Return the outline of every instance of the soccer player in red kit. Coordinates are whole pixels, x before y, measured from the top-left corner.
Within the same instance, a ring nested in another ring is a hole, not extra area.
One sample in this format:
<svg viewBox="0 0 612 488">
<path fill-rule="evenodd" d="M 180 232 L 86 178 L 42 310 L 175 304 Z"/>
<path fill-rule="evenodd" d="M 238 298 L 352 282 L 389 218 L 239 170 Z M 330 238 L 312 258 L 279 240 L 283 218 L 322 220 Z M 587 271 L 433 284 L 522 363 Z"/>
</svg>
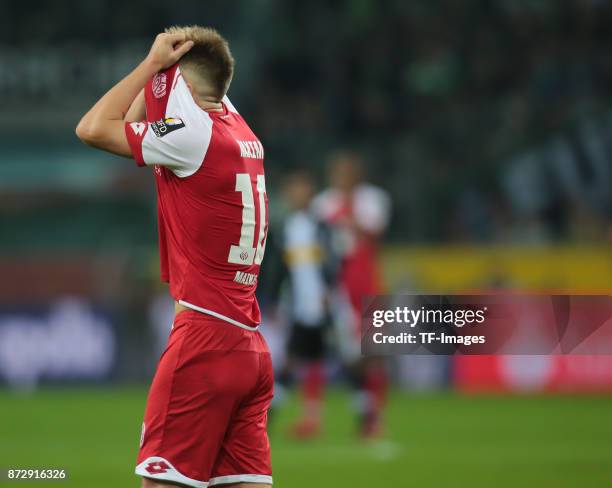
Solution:
<svg viewBox="0 0 612 488">
<path fill-rule="evenodd" d="M 260 265 L 264 254 L 268 222 L 262 145 L 226 96 L 235 65 L 227 43 L 215 30 L 193 26 L 171 28 L 157 37 L 146 59 L 107 93 L 83 116 L 76 133 L 87 144 L 122 156 L 133 157 L 139 166 L 153 166 L 158 196 L 159 241 L 162 279 L 169 282 L 176 313 L 168 344 L 160 360 L 147 401 L 136 471 L 146 488 L 181 485 L 200 487 L 223 485 L 259 487 L 272 485 L 269 442 L 266 431 L 267 411 L 272 397 L 273 381 L 270 353 L 258 328 L 260 313 L 255 293 Z"/>
<path fill-rule="evenodd" d="M 379 437 L 382 433 L 382 410 L 385 402 L 387 387 L 387 377 L 384 362 L 380 358 L 364 357 L 360 355 L 361 337 L 361 309 L 363 297 L 381 294 L 383 289 L 377 262 L 379 242 L 388 224 L 390 216 L 390 199 L 384 190 L 366 182 L 363 177 L 363 164 L 359 155 L 349 150 L 333 154 L 330 161 L 330 187 L 317 196 L 313 202 L 313 209 L 322 221 L 327 222 L 335 231 L 336 246 L 341 256 L 338 291 L 334 305 L 335 321 L 341 337 L 339 341 L 341 355 L 348 367 L 355 387 L 361 434 L 366 437 Z"/>
</svg>

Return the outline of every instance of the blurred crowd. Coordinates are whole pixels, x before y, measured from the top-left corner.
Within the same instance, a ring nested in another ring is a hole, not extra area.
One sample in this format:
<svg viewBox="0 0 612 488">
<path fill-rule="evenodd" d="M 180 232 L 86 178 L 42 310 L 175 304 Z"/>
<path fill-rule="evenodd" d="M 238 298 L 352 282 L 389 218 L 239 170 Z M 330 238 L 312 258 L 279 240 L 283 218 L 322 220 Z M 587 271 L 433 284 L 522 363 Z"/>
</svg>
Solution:
<svg viewBox="0 0 612 488">
<path fill-rule="evenodd" d="M 138 0 L 127 4 L 119 2 L 44 2 L 39 10 L 13 3 L 0 20 L 0 41 L 5 48 L 0 56 L 0 88 L 9 93 L 7 107 L 19 105 L 11 114 L 12 124 L 31 107 L 30 123 L 41 119 L 46 106 L 55 126 L 73 106 L 76 113 L 137 60 L 154 34 L 168 24 L 200 23 L 216 26 L 229 38 L 239 65 L 230 95 L 241 111 L 246 114 L 265 145 L 267 170 L 280 182 L 285 171 L 306 167 L 322 180 L 328 152 L 341 145 L 362 152 L 371 179 L 390 192 L 395 212 L 388 238 L 397 241 L 539 243 L 573 241 L 600 241 L 606 238 L 610 206 L 608 194 L 612 126 L 609 89 L 612 81 L 611 34 L 612 3 L 606 0 L 427 1 L 321 0 L 267 0 L 210 2 L 184 1 L 178 6 L 164 2 Z M 29 84 L 21 83 L 8 67 L 25 58 L 19 69 L 28 70 Z"/>
<path fill-rule="evenodd" d="M 311 144 L 303 152 L 341 140 L 362 148 L 368 154 L 373 177 L 391 190 L 398 212 L 390 236 L 439 241 L 495 241 L 527 243 L 575 240 L 600 240 L 605 232 L 610 202 L 607 196 L 589 202 L 591 179 L 610 184 L 610 131 L 608 107 L 612 67 L 610 56 L 612 37 L 607 26 L 612 19 L 612 4 L 600 1 L 552 1 L 388 2 L 363 1 L 359 2 L 316 2 L 318 14 L 312 18 L 313 3 L 283 2 L 277 17 L 293 19 L 281 52 L 273 53 L 261 78 L 261 97 L 255 98 L 271 153 L 278 147 L 290 152 L 292 145 Z M 548 157 L 546 143 L 562 140 L 561 149 Z M 588 145 L 599 138 L 599 152 Z M 521 183 L 517 189 L 513 184 L 518 177 Z M 297 116 L 287 118 L 288 109 Z M 524 164 L 526 154 L 533 160 Z"/>
</svg>

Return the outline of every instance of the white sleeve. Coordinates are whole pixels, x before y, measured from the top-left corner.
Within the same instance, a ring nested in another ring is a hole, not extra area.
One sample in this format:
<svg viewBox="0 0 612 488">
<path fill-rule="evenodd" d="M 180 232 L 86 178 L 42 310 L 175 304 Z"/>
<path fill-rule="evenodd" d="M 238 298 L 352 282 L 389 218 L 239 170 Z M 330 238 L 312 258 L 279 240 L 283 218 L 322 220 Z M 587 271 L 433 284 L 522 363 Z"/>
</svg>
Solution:
<svg viewBox="0 0 612 488">
<path fill-rule="evenodd" d="M 391 207 L 390 199 L 385 191 L 370 185 L 364 185 L 357 190 L 354 205 L 355 217 L 357 224 L 365 230 L 374 233 L 382 233 L 388 225 L 390 219 Z"/>
<path fill-rule="evenodd" d="M 212 133 L 212 120 L 204 113 L 202 117 L 185 119 L 178 116 L 170 117 L 149 123 L 145 134 L 142 140 L 142 159 L 146 165 L 159 165 L 169 168 L 179 177 L 186 177 L 195 173 L 202 165 L 209 145 Z"/>
<path fill-rule="evenodd" d="M 314 197 L 311 203 L 311 209 L 318 219 L 325 221 L 328 221 L 336 208 L 338 198 L 336 190 L 326 189 Z"/>
</svg>

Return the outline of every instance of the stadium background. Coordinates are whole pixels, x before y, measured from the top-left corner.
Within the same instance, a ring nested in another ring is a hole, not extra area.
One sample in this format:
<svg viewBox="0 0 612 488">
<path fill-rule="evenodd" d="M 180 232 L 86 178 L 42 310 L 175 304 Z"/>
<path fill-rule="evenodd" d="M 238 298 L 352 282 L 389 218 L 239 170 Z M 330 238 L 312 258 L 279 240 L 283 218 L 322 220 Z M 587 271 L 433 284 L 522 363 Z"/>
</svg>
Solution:
<svg viewBox="0 0 612 488">
<path fill-rule="evenodd" d="M 0 19 L 0 138 L 0 372 L 0 467 L 66 466 L 70 473 L 69 486 L 130 486 L 147 383 L 171 319 L 164 288 L 158 282 L 153 179 L 127 161 L 92 151 L 77 142 L 73 129 L 79 117 L 97 97 L 145 55 L 152 37 L 166 25 L 196 23 L 218 27 L 229 39 L 238 65 L 230 96 L 265 144 L 273 221 L 283 218 L 276 190 L 286 170 L 306 166 L 324 183 L 327 154 L 336 148 L 358 149 L 366 159 L 369 179 L 391 192 L 394 215 L 382 255 L 387 290 L 436 293 L 496 288 L 606 294 L 612 285 L 610 163 L 612 156 L 612 3 L 605 0 L 442 1 L 288 0 L 137 2 L 4 2 Z M 395 386 L 386 419 L 388 439 L 375 444 L 355 443 L 348 396 L 339 383 L 329 395 L 324 437 L 304 445 L 288 439 L 283 430 L 295 412 L 295 400 L 289 399 L 271 427 L 276 482 L 280 486 L 516 486 L 612 486 L 612 359 L 605 356 L 480 358 L 406 357 L 393 360 Z"/>
</svg>

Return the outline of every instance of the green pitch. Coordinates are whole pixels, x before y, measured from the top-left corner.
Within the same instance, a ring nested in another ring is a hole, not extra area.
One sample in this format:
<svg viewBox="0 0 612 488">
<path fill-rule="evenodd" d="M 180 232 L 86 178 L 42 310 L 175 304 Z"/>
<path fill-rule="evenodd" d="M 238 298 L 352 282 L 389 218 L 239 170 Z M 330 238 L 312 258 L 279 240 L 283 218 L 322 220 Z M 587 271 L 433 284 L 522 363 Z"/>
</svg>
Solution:
<svg viewBox="0 0 612 488">
<path fill-rule="evenodd" d="M 284 434 L 296 411 L 295 400 L 290 400 L 274 419 L 271 428 L 275 486 L 292 488 L 331 487 L 364 488 L 381 487 L 518 487 L 595 487 L 612 486 L 612 397 L 510 397 L 439 395 L 411 396 L 400 392 L 392 395 L 387 415 L 388 440 L 366 444 L 353 437 L 354 420 L 350 411 L 350 398 L 339 389 L 329 395 L 326 405 L 326 426 L 324 435 L 318 440 L 306 443 L 291 441 Z M 0 482 L 1 486 L 64 486 L 90 488 L 123 488 L 138 486 L 138 480 L 132 473 L 138 442 L 146 391 L 140 387 L 115 389 L 43 391 L 32 395 L 0 393 L 0 467 L 66 467 L 69 471 L 69 481 L 53 483 Z"/>
</svg>

